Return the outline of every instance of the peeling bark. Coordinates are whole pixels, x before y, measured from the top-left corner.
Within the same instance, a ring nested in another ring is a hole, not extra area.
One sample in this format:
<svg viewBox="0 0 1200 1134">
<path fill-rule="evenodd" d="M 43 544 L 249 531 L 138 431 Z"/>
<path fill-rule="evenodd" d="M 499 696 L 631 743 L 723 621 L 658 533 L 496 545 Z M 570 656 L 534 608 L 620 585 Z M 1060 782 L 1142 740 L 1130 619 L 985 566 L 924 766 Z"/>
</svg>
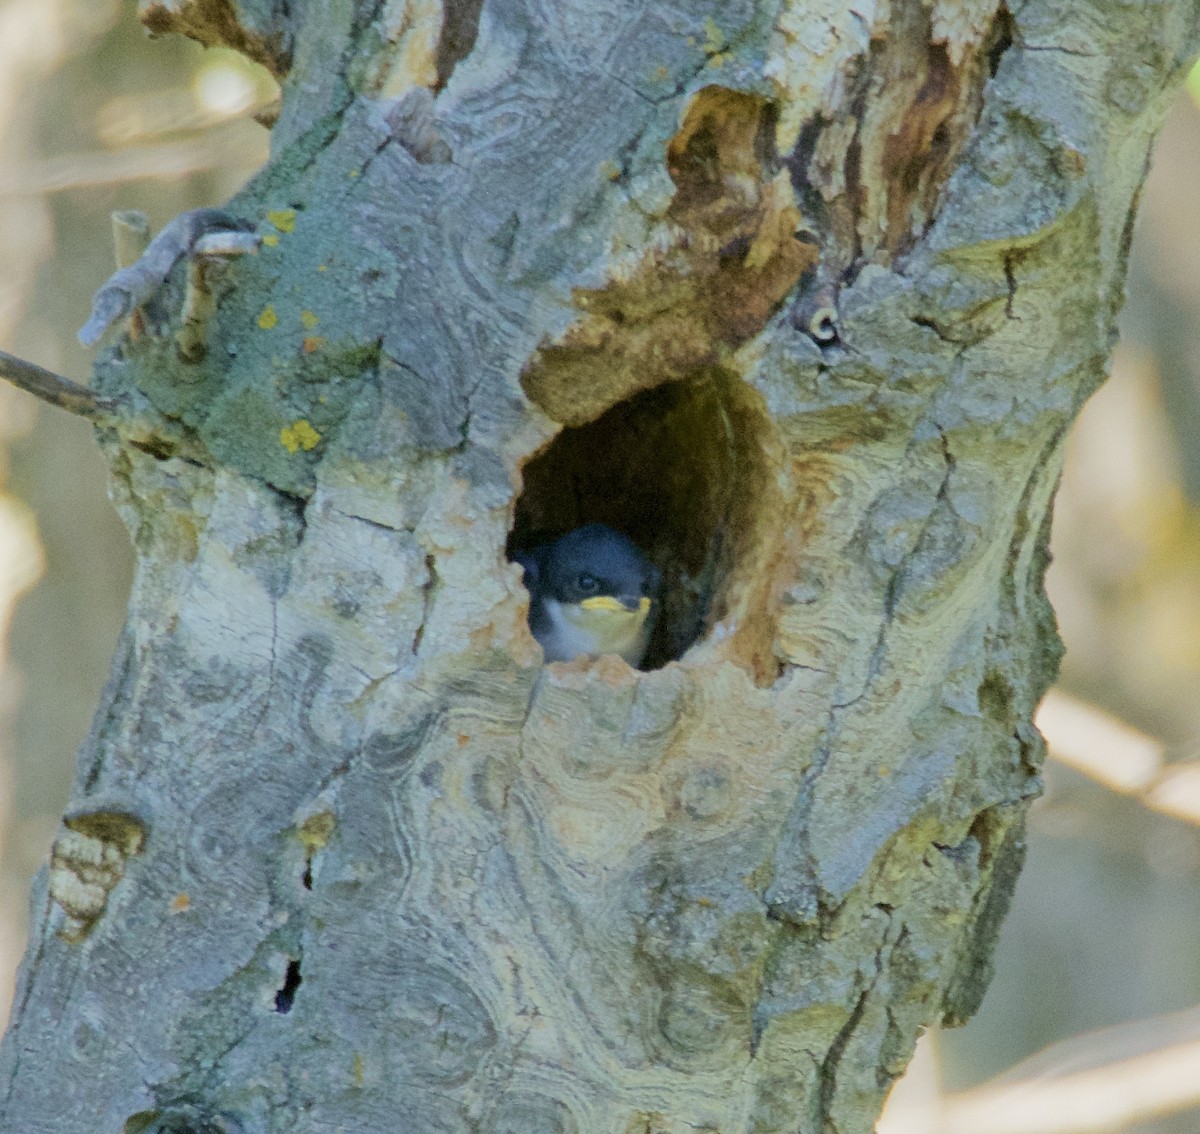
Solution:
<svg viewBox="0 0 1200 1134">
<path fill-rule="evenodd" d="M 681 9 L 622 1 L 291 4 L 147 3 L 147 24 L 237 46 L 285 77 L 271 163 L 225 210 L 263 235 L 262 254 L 229 265 L 196 349 L 179 357 L 170 327 L 102 354 L 96 386 L 115 405 L 138 406 L 138 444 L 105 422 L 116 499 L 140 554 L 126 631 L 47 878 L 1 1064 L 3 1129 L 145 1131 L 867 1132 L 924 1026 L 967 1019 L 986 990 L 992 948 L 1020 867 L 1024 818 L 1043 752 L 1029 718 L 1057 665 L 1057 640 L 1041 584 L 1063 432 L 1107 365 L 1135 202 L 1154 133 L 1198 43 L 1194 2 L 942 0 L 929 4 L 700 3 Z M 614 658 L 541 666 L 510 548 L 594 520 L 621 527 L 664 571 L 664 612 L 643 672 Z M 154 302 L 178 320 L 188 273 L 176 266 Z"/>
</svg>

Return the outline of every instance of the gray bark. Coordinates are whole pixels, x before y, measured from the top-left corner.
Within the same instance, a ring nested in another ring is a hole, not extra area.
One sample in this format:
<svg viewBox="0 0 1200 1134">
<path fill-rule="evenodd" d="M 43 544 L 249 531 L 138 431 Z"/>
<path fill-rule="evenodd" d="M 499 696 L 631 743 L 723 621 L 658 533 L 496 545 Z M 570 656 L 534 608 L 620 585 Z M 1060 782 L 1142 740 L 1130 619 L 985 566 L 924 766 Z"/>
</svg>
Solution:
<svg viewBox="0 0 1200 1134">
<path fill-rule="evenodd" d="M 969 1017 L 988 983 L 990 952 L 1021 862 L 1023 821 L 1043 753 L 1029 716 L 1056 669 L 1057 641 L 1042 589 L 1047 523 L 1066 427 L 1107 364 L 1136 195 L 1167 100 L 1198 47 L 1192 0 L 1028 0 L 1011 13 L 989 0 L 875 3 L 458 0 L 376 4 L 161 0 L 144 5 L 149 25 L 239 47 L 284 77 L 271 163 L 226 210 L 271 236 L 259 256 L 227 267 L 200 361 L 180 362 L 173 337 L 187 272 L 177 268 L 145 316 L 149 332 L 102 355 L 96 381 L 137 423 L 102 428 L 117 500 L 140 555 L 125 633 L 48 872 L 34 897 L 34 934 L 1 1058 L 3 1130 L 76 1131 L 867 1132 L 924 1026 Z M 645 673 L 612 658 L 544 667 L 525 625 L 525 595 L 505 545 L 595 519 L 624 527 L 666 572 L 665 621 Z"/>
</svg>

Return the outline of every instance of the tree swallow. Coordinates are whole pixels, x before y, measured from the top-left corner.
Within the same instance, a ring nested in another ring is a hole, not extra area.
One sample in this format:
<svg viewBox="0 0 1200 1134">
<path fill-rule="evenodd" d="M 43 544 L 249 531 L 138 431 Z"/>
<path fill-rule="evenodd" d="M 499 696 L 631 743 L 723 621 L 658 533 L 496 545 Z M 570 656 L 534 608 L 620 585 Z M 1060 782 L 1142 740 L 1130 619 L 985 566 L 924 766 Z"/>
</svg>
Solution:
<svg viewBox="0 0 1200 1134">
<path fill-rule="evenodd" d="M 613 653 L 636 668 L 643 659 L 652 629 L 662 576 L 630 539 L 599 522 L 575 529 L 554 541 L 514 555 L 524 570 L 524 584 L 530 595 L 529 623 L 532 634 L 542 646 L 546 662 Z"/>
</svg>

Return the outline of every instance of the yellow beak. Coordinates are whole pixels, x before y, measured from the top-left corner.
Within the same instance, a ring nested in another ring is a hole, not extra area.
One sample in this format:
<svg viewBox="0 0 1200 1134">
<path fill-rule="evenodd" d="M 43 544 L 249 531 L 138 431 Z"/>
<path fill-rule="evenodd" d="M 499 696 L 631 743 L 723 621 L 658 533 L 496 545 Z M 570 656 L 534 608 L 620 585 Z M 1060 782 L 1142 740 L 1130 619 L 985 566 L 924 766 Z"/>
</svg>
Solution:
<svg viewBox="0 0 1200 1134">
<path fill-rule="evenodd" d="M 595 596 L 583 600 L 580 604 L 581 608 L 586 611 L 605 611 L 629 615 L 636 613 L 640 617 L 644 617 L 650 609 L 651 601 L 649 597 L 641 597 L 636 610 L 631 610 L 617 598 L 610 596 Z"/>
</svg>

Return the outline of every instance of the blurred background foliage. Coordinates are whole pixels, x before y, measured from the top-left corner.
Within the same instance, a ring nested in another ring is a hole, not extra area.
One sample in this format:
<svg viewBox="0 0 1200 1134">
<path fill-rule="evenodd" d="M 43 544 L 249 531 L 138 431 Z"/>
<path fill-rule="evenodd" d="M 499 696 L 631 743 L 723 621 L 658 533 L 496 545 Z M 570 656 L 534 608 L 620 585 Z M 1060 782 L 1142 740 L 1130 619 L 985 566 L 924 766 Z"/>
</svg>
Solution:
<svg viewBox="0 0 1200 1134">
<path fill-rule="evenodd" d="M 881 1134 L 1193 1134 L 1200 1126 L 1200 192 L 1200 69 L 1170 116 L 1142 202 L 1122 331 L 1110 381 L 1088 404 L 1072 435 L 1055 520 L 1050 588 L 1068 649 L 1059 685 L 1039 720 L 1052 745 L 1045 796 L 1032 810 L 1028 861 L 1000 946 L 995 980 L 980 1013 L 965 1029 L 928 1036 L 881 1124 Z M 150 40 L 136 21 L 136 0 L 0 0 L 0 347 L 86 382 L 91 358 L 74 340 L 95 289 L 113 269 L 108 216 L 115 209 L 142 209 L 155 229 L 184 209 L 223 203 L 267 158 L 268 134 L 252 117 L 278 95 L 270 76 L 239 56 L 178 39 Z M 0 1020 L 5 1016 L 26 934 L 29 880 L 47 856 L 118 633 L 133 565 L 128 540 L 105 495 L 106 471 L 86 424 L 3 387 L 0 391 L 0 644 L 0 891 Z"/>
</svg>

